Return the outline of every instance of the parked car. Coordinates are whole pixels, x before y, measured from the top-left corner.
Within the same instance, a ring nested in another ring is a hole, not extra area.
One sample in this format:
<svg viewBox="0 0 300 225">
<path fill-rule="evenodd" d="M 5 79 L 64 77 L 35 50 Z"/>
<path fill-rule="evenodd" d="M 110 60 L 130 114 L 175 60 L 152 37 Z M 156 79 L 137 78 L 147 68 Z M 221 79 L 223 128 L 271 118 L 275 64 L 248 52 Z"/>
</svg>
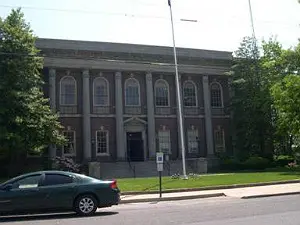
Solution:
<svg viewBox="0 0 300 225">
<path fill-rule="evenodd" d="M 100 180 L 84 175 L 62 171 L 41 171 L 39 172 L 29 173 L 14 178 L 0 185 L 0 214 L 18 214 L 54 212 L 73 211 L 82 216 L 89 216 L 95 213 L 98 208 L 110 207 L 119 203 L 120 199 L 120 191 L 115 180 L 109 181 Z"/>
</svg>

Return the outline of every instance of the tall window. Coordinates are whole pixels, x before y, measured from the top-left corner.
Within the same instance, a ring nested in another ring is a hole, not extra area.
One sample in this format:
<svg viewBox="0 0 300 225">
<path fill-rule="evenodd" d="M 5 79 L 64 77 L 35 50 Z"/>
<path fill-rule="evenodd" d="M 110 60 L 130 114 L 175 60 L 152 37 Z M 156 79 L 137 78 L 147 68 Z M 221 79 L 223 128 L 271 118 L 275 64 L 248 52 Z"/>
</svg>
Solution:
<svg viewBox="0 0 300 225">
<path fill-rule="evenodd" d="M 222 88 L 220 84 L 216 82 L 215 82 L 211 84 L 211 107 L 214 108 L 218 108 L 223 107 L 223 103 Z"/>
<path fill-rule="evenodd" d="M 139 106 L 140 104 L 140 87 L 139 83 L 136 79 L 130 78 L 125 81 L 125 105 L 128 106 Z"/>
<path fill-rule="evenodd" d="M 159 79 L 161 80 L 157 80 L 155 84 L 155 102 L 156 106 L 169 106 L 169 89 L 168 84 L 165 80 Z"/>
<path fill-rule="evenodd" d="M 197 153 L 199 151 L 198 140 L 198 130 L 190 129 L 187 131 L 188 141 L 188 152 L 191 153 Z"/>
<path fill-rule="evenodd" d="M 76 80 L 74 79 L 75 78 L 70 76 L 66 76 L 62 78 L 60 82 L 60 104 L 63 105 L 76 105 L 77 98 L 76 87 Z"/>
<path fill-rule="evenodd" d="M 109 147 L 109 138 L 108 131 L 104 131 L 100 130 L 102 131 L 96 131 L 96 154 L 99 155 L 104 155 L 109 153 L 108 149 Z"/>
<path fill-rule="evenodd" d="M 162 152 L 166 154 L 170 154 L 171 152 L 171 146 L 170 135 L 170 131 L 168 130 L 160 130 L 162 131 L 158 131 L 158 136 L 159 148 L 159 152 Z"/>
<path fill-rule="evenodd" d="M 64 131 L 63 134 L 67 140 L 67 144 L 64 146 L 62 148 L 63 155 L 70 156 L 72 156 L 76 154 L 76 136 L 75 131 Z"/>
<path fill-rule="evenodd" d="M 184 106 L 189 107 L 193 107 L 197 106 L 196 86 L 192 81 L 191 81 L 186 81 L 183 86 L 183 92 Z"/>
<path fill-rule="evenodd" d="M 220 128 L 216 128 L 218 129 L 215 129 L 214 134 L 215 148 L 215 152 L 225 152 L 225 138 L 224 129 Z"/>
<path fill-rule="evenodd" d="M 93 93 L 94 105 L 97 106 L 108 106 L 109 104 L 109 89 L 108 82 L 105 78 L 99 77 L 95 79 L 93 85 Z"/>
</svg>

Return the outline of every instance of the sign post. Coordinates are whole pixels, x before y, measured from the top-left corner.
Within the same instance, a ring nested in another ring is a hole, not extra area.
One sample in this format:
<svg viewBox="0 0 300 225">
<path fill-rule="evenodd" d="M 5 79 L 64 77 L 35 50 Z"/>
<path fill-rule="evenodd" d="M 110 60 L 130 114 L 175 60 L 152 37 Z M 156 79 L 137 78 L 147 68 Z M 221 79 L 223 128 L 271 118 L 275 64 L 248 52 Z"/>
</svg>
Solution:
<svg viewBox="0 0 300 225">
<path fill-rule="evenodd" d="M 161 152 L 157 152 L 156 155 L 157 170 L 159 174 L 159 196 L 161 199 L 162 195 L 162 174 L 163 168 L 164 158 L 164 154 Z"/>
</svg>

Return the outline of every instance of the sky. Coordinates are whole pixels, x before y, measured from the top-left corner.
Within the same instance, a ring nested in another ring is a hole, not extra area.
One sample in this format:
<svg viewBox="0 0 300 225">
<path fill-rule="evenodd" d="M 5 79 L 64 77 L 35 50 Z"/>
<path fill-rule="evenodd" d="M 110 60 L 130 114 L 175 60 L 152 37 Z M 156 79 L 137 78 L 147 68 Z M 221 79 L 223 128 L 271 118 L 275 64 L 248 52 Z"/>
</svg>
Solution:
<svg viewBox="0 0 300 225">
<path fill-rule="evenodd" d="M 0 17 L 4 18 L 9 14 L 12 8 L 21 7 L 26 19 L 37 36 L 43 38 L 65 39 L 95 41 L 129 43 L 165 46 L 173 46 L 170 13 L 167 0 L 25 0 L 0 0 Z M 252 32 L 248 0 L 172 0 L 176 47 L 232 51 L 237 50 L 244 36 L 252 36 Z M 251 0 L 256 37 L 260 40 L 275 37 L 286 48 L 297 45 L 300 34 L 300 4 L 295 0 Z"/>
</svg>

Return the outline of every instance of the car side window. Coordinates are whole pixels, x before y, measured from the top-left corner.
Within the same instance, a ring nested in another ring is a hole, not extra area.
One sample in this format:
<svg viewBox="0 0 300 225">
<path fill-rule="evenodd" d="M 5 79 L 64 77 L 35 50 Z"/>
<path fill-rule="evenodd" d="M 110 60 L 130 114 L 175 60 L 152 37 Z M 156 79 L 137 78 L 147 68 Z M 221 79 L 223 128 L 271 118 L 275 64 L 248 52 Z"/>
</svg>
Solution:
<svg viewBox="0 0 300 225">
<path fill-rule="evenodd" d="M 46 174 L 45 177 L 45 179 L 43 183 L 43 186 L 48 186 L 55 185 L 68 184 L 73 183 L 73 177 L 65 175 L 57 174 Z"/>
<path fill-rule="evenodd" d="M 28 177 L 22 178 L 12 183 L 12 188 L 14 189 L 18 189 L 33 188 L 38 187 L 40 180 L 41 175 L 37 174 L 39 175 L 26 176 Z"/>
</svg>

